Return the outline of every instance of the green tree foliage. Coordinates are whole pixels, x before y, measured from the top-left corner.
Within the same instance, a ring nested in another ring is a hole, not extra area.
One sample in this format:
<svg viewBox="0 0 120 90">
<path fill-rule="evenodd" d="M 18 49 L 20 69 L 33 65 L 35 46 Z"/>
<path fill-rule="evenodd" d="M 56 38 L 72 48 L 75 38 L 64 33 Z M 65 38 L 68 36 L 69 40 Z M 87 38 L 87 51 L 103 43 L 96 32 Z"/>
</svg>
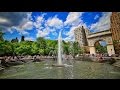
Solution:
<svg viewBox="0 0 120 90">
<path fill-rule="evenodd" d="M 105 46 L 97 45 L 96 47 L 96 51 L 99 53 L 107 53 L 107 47 Z"/>
<path fill-rule="evenodd" d="M 21 55 L 21 54 L 24 55 L 31 55 L 32 43 L 28 41 L 24 41 L 20 43 L 18 48 L 17 46 L 15 50 L 16 52 L 16 54 Z"/>
<path fill-rule="evenodd" d="M 22 36 L 21 39 L 21 41 L 25 41 L 24 38 L 24 36 Z"/>
<path fill-rule="evenodd" d="M 45 39 L 42 37 L 38 37 L 37 40 L 38 47 L 41 49 L 43 49 L 43 52 L 45 56 L 46 43 Z M 42 52 L 42 50 L 39 51 Z"/>
<path fill-rule="evenodd" d="M 0 28 L 0 41 L 4 41 L 3 36 L 4 34 Z"/>
<path fill-rule="evenodd" d="M 72 54 L 75 58 L 75 55 L 79 54 L 83 54 L 84 51 L 82 47 L 81 49 L 78 42 L 64 42 L 63 40 L 63 52 L 66 54 Z"/>
<path fill-rule="evenodd" d="M 80 53 L 80 47 L 78 42 L 74 42 L 73 45 L 73 56 L 74 56 Z"/>
<path fill-rule="evenodd" d="M 69 55 L 70 51 L 69 49 L 70 47 L 70 43 L 63 41 L 63 53 L 64 53 L 68 55 Z"/>
<path fill-rule="evenodd" d="M 16 42 L 4 41 L 0 41 L 0 55 L 14 55 L 12 56 L 17 55 L 38 55 L 36 54 L 43 55 L 47 55 L 51 54 L 50 55 L 54 54 L 57 55 L 58 45 L 58 41 L 56 40 L 51 40 L 45 39 L 41 37 L 40 37 L 35 41 L 28 41 Z M 82 51 L 82 49 L 80 49 L 79 44 L 77 42 L 73 42 L 72 44 L 69 42 L 62 41 L 62 49 L 63 53 L 69 55 L 71 53 L 75 56 L 77 54 L 81 53 Z"/>
<path fill-rule="evenodd" d="M 16 39 L 12 39 L 11 42 L 18 42 L 17 36 Z"/>
<path fill-rule="evenodd" d="M 8 41 L 0 41 L 0 55 L 12 55 L 13 50 L 12 47 L 12 43 Z"/>
<path fill-rule="evenodd" d="M 39 54 L 39 48 L 37 44 L 37 42 L 33 42 L 32 44 L 31 53 L 32 55 L 36 55 Z"/>
</svg>

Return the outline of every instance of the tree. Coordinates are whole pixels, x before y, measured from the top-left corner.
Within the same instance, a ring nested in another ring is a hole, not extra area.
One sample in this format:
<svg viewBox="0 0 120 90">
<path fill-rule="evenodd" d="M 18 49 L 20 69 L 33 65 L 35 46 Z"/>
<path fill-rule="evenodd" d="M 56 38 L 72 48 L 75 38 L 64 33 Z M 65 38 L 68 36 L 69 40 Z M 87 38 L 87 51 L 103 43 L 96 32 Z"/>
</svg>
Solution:
<svg viewBox="0 0 120 90">
<path fill-rule="evenodd" d="M 42 37 L 38 37 L 37 39 L 38 47 L 39 45 L 40 49 L 44 49 L 43 50 L 44 56 L 45 54 L 46 42 L 44 38 Z"/>
<path fill-rule="evenodd" d="M 45 51 L 45 55 L 48 55 L 52 52 L 56 52 L 57 48 L 57 42 L 58 41 L 54 40 L 45 39 L 46 46 Z"/>
<path fill-rule="evenodd" d="M 107 47 L 105 46 L 101 46 L 100 44 L 96 46 L 96 51 L 99 53 L 107 53 Z"/>
<path fill-rule="evenodd" d="M 67 54 L 67 56 L 70 52 L 69 47 L 70 49 L 70 44 L 64 41 L 63 42 L 63 53 Z"/>
<path fill-rule="evenodd" d="M 16 36 L 16 39 L 12 39 L 11 42 L 18 42 L 18 38 Z"/>
<path fill-rule="evenodd" d="M 74 57 L 78 54 L 83 54 L 84 50 L 84 48 L 80 48 L 79 43 L 77 42 L 72 42 L 70 45 L 70 49 L 69 53 L 70 51 L 73 57 Z"/>
<path fill-rule="evenodd" d="M 0 41 L 4 41 L 3 36 L 4 34 L 0 28 Z"/>
<path fill-rule="evenodd" d="M 8 41 L 0 41 L 0 55 L 12 55 L 13 50 L 12 49 L 12 43 Z"/>
<path fill-rule="evenodd" d="M 35 55 L 39 53 L 39 48 L 37 46 L 37 42 L 33 42 L 32 44 L 31 53 L 33 55 Z"/>
<path fill-rule="evenodd" d="M 24 41 L 25 42 L 20 42 L 20 44 L 18 48 L 17 46 L 15 50 L 18 55 L 31 55 L 33 53 L 31 51 L 32 47 L 31 49 L 32 45 L 31 46 L 32 42 Z"/>
<path fill-rule="evenodd" d="M 25 41 L 24 38 L 26 37 L 22 36 L 21 39 L 21 41 Z"/>
<path fill-rule="evenodd" d="M 74 42 L 73 45 L 73 54 L 74 56 L 78 54 L 79 52 L 79 48 L 81 47 L 78 47 L 78 42 Z"/>
</svg>

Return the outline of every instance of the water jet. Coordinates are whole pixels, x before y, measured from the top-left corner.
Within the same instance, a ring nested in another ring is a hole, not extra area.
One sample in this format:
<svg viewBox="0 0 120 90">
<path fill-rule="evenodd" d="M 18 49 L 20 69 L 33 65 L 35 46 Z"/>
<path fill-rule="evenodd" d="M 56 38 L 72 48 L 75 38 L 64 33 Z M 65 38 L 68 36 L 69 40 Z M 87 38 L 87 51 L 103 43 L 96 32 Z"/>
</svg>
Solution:
<svg viewBox="0 0 120 90">
<path fill-rule="evenodd" d="M 64 67 L 65 66 L 62 62 L 62 44 L 61 46 L 62 42 L 61 31 L 59 32 L 58 41 L 58 51 L 57 64 L 53 64 L 52 66 L 59 67 Z"/>
</svg>

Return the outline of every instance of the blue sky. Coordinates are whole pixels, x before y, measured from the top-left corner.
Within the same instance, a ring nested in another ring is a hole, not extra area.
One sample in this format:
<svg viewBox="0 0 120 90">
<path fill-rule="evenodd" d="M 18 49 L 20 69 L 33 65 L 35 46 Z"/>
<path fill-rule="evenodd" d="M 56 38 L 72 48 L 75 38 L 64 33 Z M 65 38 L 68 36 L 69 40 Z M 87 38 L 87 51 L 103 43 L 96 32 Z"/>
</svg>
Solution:
<svg viewBox="0 0 120 90">
<path fill-rule="evenodd" d="M 110 18 L 111 12 L 0 12 L 0 26 L 5 33 L 4 38 L 8 40 L 10 40 L 14 38 L 18 37 L 19 40 L 23 34 L 24 35 L 26 40 L 36 40 L 37 37 L 43 37 L 47 39 L 50 39 L 55 40 L 58 38 L 58 34 L 60 30 L 64 30 L 62 32 L 62 38 L 66 41 L 74 41 L 74 29 L 80 26 L 83 26 L 89 30 L 94 33 L 95 32 L 106 30 L 110 28 Z"/>
</svg>

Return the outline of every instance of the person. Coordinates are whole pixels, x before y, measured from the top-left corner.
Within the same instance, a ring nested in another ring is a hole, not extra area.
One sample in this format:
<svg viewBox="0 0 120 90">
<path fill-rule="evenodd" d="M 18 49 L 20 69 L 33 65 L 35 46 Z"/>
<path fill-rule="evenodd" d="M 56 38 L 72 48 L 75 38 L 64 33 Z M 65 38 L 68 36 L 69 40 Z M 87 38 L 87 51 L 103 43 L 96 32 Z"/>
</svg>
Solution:
<svg viewBox="0 0 120 90">
<path fill-rule="evenodd" d="M 1 65 L 7 67 L 8 67 L 8 65 L 6 61 L 6 57 L 7 59 L 6 55 L 1 61 Z"/>
<path fill-rule="evenodd" d="M 1 59 L 1 65 L 4 66 L 5 66 L 6 62 L 5 63 L 5 59 Z"/>
<path fill-rule="evenodd" d="M 34 56 L 34 61 L 32 62 L 36 62 L 37 60 L 36 56 Z"/>
<path fill-rule="evenodd" d="M 102 54 L 99 54 L 99 61 L 102 62 L 103 60 Z"/>
</svg>

